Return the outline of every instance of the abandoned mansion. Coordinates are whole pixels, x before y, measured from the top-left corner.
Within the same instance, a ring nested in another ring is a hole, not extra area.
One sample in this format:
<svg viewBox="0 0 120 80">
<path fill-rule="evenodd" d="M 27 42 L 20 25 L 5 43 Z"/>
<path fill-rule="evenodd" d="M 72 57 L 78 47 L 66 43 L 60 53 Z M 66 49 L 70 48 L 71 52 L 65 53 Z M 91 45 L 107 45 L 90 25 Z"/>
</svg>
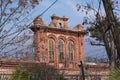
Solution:
<svg viewBox="0 0 120 80">
<path fill-rule="evenodd" d="M 52 22 L 48 25 L 50 26 L 45 26 L 43 20 L 39 17 L 35 18 L 34 20 L 34 24 L 31 28 L 34 33 L 34 38 L 35 50 L 36 60 L 40 62 L 44 62 L 50 65 L 52 65 L 56 67 L 56 68 L 63 69 L 71 69 L 78 70 L 78 65 L 80 61 L 84 61 L 84 35 L 87 33 L 83 30 L 83 26 L 80 24 L 79 24 L 73 28 L 75 29 L 70 29 L 68 25 L 67 24 L 68 18 L 64 17 L 66 16 L 60 17 L 59 17 L 54 14 L 51 16 Z"/>
<path fill-rule="evenodd" d="M 53 14 L 51 17 L 51 22 L 49 25 L 45 25 L 44 22 L 39 16 L 37 17 L 33 20 L 33 24 L 30 28 L 34 33 L 34 43 L 35 59 L 34 61 L 26 60 L 27 61 L 21 60 L 14 60 L 0 59 L 0 74 L 12 74 L 12 73 L 17 65 L 22 64 L 28 64 L 28 66 L 31 65 L 44 63 L 48 65 L 54 66 L 57 69 L 63 71 L 65 75 L 78 75 L 81 73 L 80 66 L 77 65 L 80 65 L 80 61 L 82 61 L 84 63 L 85 60 L 84 55 L 84 37 L 88 32 L 84 30 L 84 27 L 80 24 L 76 25 L 72 30 L 67 24 L 68 18 L 64 16 L 62 17 L 56 16 L 58 15 Z M 86 70 L 86 74 L 87 72 L 91 74 L 96 75 L 96 71 L 98 71 L 97 75 L 104 75 L 108 74 L 109 66 L 105 64 L 105 66 L 103 63 L 99 65 L 95 64 L 95 65 L 88 64 L 84 64 L 84 69 Z M 100 78 L 102 79 L 100 80 L 106 80 L 104 79 Z M 89 78 L 88 80 L 90 80 Z"/>
</svg>

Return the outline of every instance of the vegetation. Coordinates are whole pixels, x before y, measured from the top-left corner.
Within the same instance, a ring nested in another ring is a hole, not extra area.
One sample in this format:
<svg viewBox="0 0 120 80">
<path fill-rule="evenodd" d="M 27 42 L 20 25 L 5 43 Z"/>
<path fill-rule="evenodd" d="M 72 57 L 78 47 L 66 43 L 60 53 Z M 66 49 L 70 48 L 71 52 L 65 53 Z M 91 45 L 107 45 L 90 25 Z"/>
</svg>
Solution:
<svg viewBox="0 0 120 80">
<path fill-rule="evenodd" d="M 28 67 L 18 66 L 15 71 L 16 72 L 13 72 L 11 79 L 12 80 L 29 80 L 27 79 L 34 80 L 65 80 L 62 74 L 59 74 L 59 73 L 54 67 L 46 65 L 34 65 L 30 67 Z"/>
<path fill-rule="evenodd" d="M 94 26 L 90 26 L 92 27 L 88 27 L 87 29 L 90 33 L 91 34 L 90 37 L 95 38 L 95 39 L 100 41 L 103 42 L 103 38 L 101 33 L 98 27 Z"/>
<path fill-rule="evenodd" d="M 49 65 L 45 66 L 47 65 L 36 65 L 38 66 L 34 66 L 29 69 L 30 72 L 33 80 L 52 80 L 56 79 L 56 77 L 58 74 L 57 70 L 53 67 L 51 66 L 47 66 Z"/>
<path fill-rule="evenodd" d="M 93 11 L 95 15 L 94 17 L 96 18 L 92 19 L 90 18 L 92 17 L 85 17 L 84 22 L 83 20 L 83 24 L 89 24 L 93 27 L 87 29 L 91 32 L 91 36 L 96 39 L 101 41 L 104 42 L 104 46 L 105 46 L 108 57 L 110 62 L 111 68 L 112 68 L 120 64 L 120 36 L 117 34 L 120 34 L 119 28 L 117 27 L 118 25 L 119 20 L 118 17 L 120 15 L 116 15 L 119 14 L 119 1 L 117 0 L 99 0 L 98 3 L 98 9 L 94 8 L 94 4 L 91 3 L 91 4 L 87 2 L 87 3 L 82 9 L 82 3 L 81 5 L 77 5 L 77 10 L 81 10 L 87 14 L 85 15 L 89 14 L 89 12 Z M 101 13 L 103 9 L 104 7 L 104 11 L 105 15 L 104 15 Z M 92 45 L 94 45 L 93 42 Z M 99 46 L 101 45 L 100 43 Z"/>
<path fill-rule="evenodd" d="M 90 32 L 91 36 L 92 37 L 97 39 L 95 40 L 99 40 L 100 42 L 104 42 L 105 44 L 106 49 L 109 59 L 111 63 L 110 64 L 114 66 L 116 64 L 117 66 L 117 60 L 116 62 L 117 58 L 117 57 L 113 55 L 116 54 L 112 51 L 116 51 L 114 50 L 113 49 L 114 45 L 113 47 L 114 44 L 112 44 L 113 40 L 112 41 L 113 37 L 112 39 L 110 33 L 111 35 L 111 31 L 110 31 L 105 34 L 104 34 L 102 30 L 102 33 L 98 26 L 93 26 L 86 29 Z M 120 26 L 119 22 L 117 22 L 117 26 L 119 29 L 120 32 Z M 91 44 L 94 45 L 100 45 L 98 46 L 104 45 L 102 44 L 98 43 L 100 44 L 97 43 L 95 44 Z M 105 37 L 108 36 L 108 39 Z M 113 52 L 114 54 L 112 54 Z M 108 46 L 108 44 L 109 44 L 109 45 Z M 116 60 L 115 61 L 115 59 L 116 59 Z"/>
<path fill-rule="evenodd" d="M 30 73 L 27 69 L 22 66 L 18 66 L 15 71 L 14 71 L 12 75 L 11 80 L 28 80 L 28 78 L 30 74 Z"/>
<path fill-rule="evenodd" d="M 108 79 L 109 80 L 120 80 L 120 67 L 116 68 L 115 69 L 111 71 L 110 76 Z"/>
<path fill-rule="evenodd" d="M 57 80 L 66 80 L 63 75 L 64 74 L 59 74 L 56 79 Z"/>
</svg>

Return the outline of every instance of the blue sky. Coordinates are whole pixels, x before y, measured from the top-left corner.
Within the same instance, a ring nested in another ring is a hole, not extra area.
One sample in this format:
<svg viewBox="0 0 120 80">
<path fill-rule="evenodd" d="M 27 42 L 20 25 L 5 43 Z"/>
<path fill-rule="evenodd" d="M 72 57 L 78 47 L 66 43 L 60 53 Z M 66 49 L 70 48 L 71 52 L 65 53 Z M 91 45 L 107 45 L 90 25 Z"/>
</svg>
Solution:
<svg viewBox="0 0 120 80">
<path fill-rule="evenodd" d="M 82 24 L 83 20 L 83 17 L 88 16 L 92 16 L 90 17 L 94 19 L 94 14 L 95 16 L 94 12 L 91 11 L 87 16 L 84 12 L 78 11 L 77 12 L 76 4 L 80 4 L 84 5 L 87 1 L 89 3 L 93 3 L 95 4 L 91 6 L 97 9 L 98 7 L 98 0 L 58 0 L 49 10 L 44 13 L 41 17 L 46 25 L 48 25 L 49 24 L 51 20 L 50 16 L 53 14 L 55 14 L 59 16 L 65 16 L 69 18 L 68 25 L 68 26 L 72 28 L 78 24 Z M 92 46 L 89 44 L 90 43 L 85 41 L 85 56 L 89 56 L 98 57 L 96 58 L 101 57 L 106 57 L 106 55 L 105 48 L 102 46 Z M 56 0 L 42 0 L 42 3 L 41 1 L 40 5 L 37 6 L 33 12 L 32 16 L 30 17 L 33 19 L 39 15 L 55 1 Z M 85 39 L 90 37 L 86 36 Z M 85 27 L 86 29 L 86 26 Z"/>
<path fill-rule="evenodd" d="M 86 16 L 85 13 L 78 11 L 77 12 L 76 4 L 81 3 L 79 4 L 84 3 L 86 2 L 83 0 L 59 0 L 54 4 L 56 5 L 54 5 L 45 13 L 41 16 L 46 24 L 49 24 L 50 20 L 50 16 L 55 13 L 56 15 L 61 16 L 65 16 L 69 18 L 69 19 L 68 23 L 70 27 L 74 27 L 76 25 L 80 23 L 82 23 L 84 15 L 85 16 Z M 33 19 L 35 16 L 39 16 L 37 15 L 41 13 L 47 8 L 48 8 L 48 6 L 52 4 L 55 0 L 44 0 L 40 3 L 39 7 L 38 5 L 34 11 Z M 89 15 L 91 14 L 91 15 L 95 14 L 91 12 Z"/>
</svg>

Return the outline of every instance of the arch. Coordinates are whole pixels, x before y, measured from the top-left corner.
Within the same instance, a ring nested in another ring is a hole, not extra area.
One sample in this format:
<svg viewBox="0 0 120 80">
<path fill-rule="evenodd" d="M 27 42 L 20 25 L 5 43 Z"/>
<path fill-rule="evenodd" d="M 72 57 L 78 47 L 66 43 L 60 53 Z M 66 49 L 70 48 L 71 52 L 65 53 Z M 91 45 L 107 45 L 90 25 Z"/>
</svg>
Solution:
<svg viewBox="0 0 120 80">
<path fill-rule="evenodd" d="M 53 38 L 49 38 L 48 41 L 48 49 L 49 57 L 49 61 L 54 61 L 55 49 L 55 42 Z"/>
<path fill-rule="evenodd" d="M 62 39 L 65 43 L 66 42 L 66 38 L 63 36 L 59 36 L 58 39 Z"/>
<path fill-rule="evenodd" d="M 52 38 L 53 38 L 56 44 L 57 40 L 57 39 L 55 35 L 51 34 L 50 33 L 47 37 L 49 38 L 47 39 Z"/>
<path fill-rule="evenodd" d="M 72 41 L 75 45 L 76 43 L 76 39 L 72 37 L 69 37 L 68 36 L 67 41 Z"/>
<path fill-rule="evenodd" d="M 59 59 L 60 62 L 63 62 L 65 57 L 65 41 L 64 43 L 63 39 L 58 39 L 58 47 Z"/>
</svg>

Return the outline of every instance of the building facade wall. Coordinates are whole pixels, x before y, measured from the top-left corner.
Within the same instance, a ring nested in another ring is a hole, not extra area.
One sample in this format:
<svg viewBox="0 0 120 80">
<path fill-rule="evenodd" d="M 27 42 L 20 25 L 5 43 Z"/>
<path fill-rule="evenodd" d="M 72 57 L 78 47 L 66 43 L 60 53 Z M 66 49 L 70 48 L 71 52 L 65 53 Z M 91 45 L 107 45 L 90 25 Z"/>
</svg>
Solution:
<svg viewBox="0 0 120 80">
<path fill-rule="evenodd" d="M 50 65 L 54 65 L 56 68 L 61 69 L 72 69 L 79 70 L 79 69 L 78 65 L 80 61 L 84 61 L 84 37 L 85 33 L 81 30 L 77 29 L 79 30 L 74 30 L 68 29 L 67 22 L 67 18 L 61 18 L 56 16 L 52 16 L 52 23 L 50 24 L 52 27 L 42 25 L 38 23 L 38 24 L 35 23 L 31 28 L 34 32 L 34 39 L 35 47 L 36 59 L 37 61 L 46 63 Z M 49 48 L 48 50 L 49 44 L 48 46 L 49 42 L 48 44 L 50 38 L 54 40 L 55 46 L 54 57 L 54 61 L 50 61 L 49 56 L 50 58 L 49 52 Z M 63 40 L 64 44 L 64 61 L 60 62 L 59 59 L 59 50 L 58 43 L 60 39 Z M 74 47 L 70 49 L 73 49 L 73 53 L 75 53 L 73 55 L 71 54 L 73 57 L 73 61 L 71 61 L 69 60 L 70 54 L 68 53 L 70 53 L 68 49 L 69 48 L 68 43 L 69 45 L 69 41 L 72 41 L 74 45 Z M 61 23 L 59 24 L 64 26 L 62 27 L 56 27 L 59 25 L 58 21 L 59 22 Z M 77 28 L 81 27 L 81 25 L 76 27 L 79 27 Z M 39 20 L 41 19 L 36 19 Z M 64 21 L 59 21 L 62 20 Z M 35 21 L 38 22 L 40 21 Z"/>
</svg>

